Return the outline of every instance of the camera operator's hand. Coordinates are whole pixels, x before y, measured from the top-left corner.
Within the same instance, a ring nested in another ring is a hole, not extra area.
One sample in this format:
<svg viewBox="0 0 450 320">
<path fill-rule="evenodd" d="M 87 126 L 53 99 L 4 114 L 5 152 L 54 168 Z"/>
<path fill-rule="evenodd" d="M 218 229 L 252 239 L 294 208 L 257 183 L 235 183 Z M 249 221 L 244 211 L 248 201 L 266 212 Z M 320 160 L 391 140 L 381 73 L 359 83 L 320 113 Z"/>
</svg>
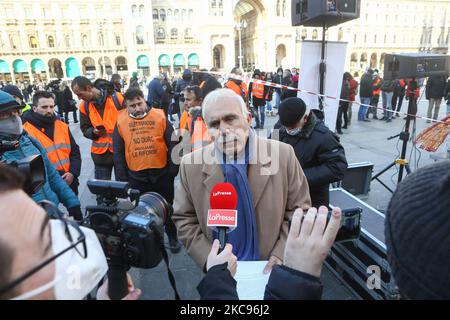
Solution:
<svg viewBox="0 0 450 320">
<path fill-rule="evenodd" d="M 207 265 L 206 269 L 208 270 L 212 267 L 218 265 L 225 264 L 223 263 L 228 263 L 227 267 L 233 277 L 236 273 L 237 269 L 237 258 L 232 252 L 232 245 L 227 243 L 224 249 L 219 255 L 218 253 L 220 246 L 219 240 L 215 239 L 213 243 L 212 248 L 208 256 L 207 261 Z"/>
<path fill-rule="evenodd" d="M 65 173 L 65 174 L 61 176 L 64 181 L 70 186 L 73 182 L 75 178 L 75 177 L 72 173 L 68 172 Z"/>
<path fill-rule="evenodd" d="M 127 295 L 123 298 L 120 300 L 138 300 L 140 297 L 142 293 L 140 289 L 135 289 L 133 282 L 129 273 L 127 273 L 128 289 L 128 295 Z M 111 300 L 108 294 L 108 280 L 106 280 L 99 288 L 97 292 L 97 300 Z"/>
<path fill-rule="evenodd" d="M 334 208 L 331 219 L 326 227 L 328 210 L 325 206 L 321 206 L 318 213 L 316 208 L 310 208 L 302 221 L 303 213 L 302 209 L 297 209 L 293 216 L 290 230 L 286 244 L 284 260 L 284 264 L 288 267 L 311 275 L 316 277 L 320 277 L 322 265 L 335 239 L 340 226 L 341 212 L 340 208 Z"/>
</svg>

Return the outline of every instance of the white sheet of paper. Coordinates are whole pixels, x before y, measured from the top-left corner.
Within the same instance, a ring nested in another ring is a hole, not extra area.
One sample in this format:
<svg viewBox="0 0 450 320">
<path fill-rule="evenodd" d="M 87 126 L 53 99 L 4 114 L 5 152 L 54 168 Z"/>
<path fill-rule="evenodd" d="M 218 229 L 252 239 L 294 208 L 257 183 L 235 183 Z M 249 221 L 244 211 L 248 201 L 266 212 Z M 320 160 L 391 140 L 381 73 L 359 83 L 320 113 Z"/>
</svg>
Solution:
<svg viewBox="0 0 450 320">
<path fill-rule="evenodd" d="M 265 288 L 269 278 L 270 274 L 263 274 L 264 267 L 265 267 L 268 261 L 238 261 L 237 266 L 237 271 L 235 277 L 236 282 L 237 280 L 237 291 L 240 300 L 263 300 Z"/>
</svg>

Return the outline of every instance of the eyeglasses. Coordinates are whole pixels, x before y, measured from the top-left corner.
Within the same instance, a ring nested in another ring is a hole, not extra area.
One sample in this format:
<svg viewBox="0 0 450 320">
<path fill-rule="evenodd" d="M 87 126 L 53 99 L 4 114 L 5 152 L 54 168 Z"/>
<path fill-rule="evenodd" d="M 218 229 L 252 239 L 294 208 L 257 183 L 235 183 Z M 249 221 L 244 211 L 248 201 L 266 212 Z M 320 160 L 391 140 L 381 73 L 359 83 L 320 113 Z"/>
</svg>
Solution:
<svg viewBox="0 0 450 320">
<path fill-rule="evenodd" d="M 78 254 L 84 259 L 88 258 L 87 257 L 87 252 L 86 239 L 84 234 L 79 225 L 75 221 L 69 220 L 64 219 L 64 214 L 60 211 L 56 205 L 49 201 L 45 200 L 39 203 L 41 207 L 45 210 L 50 218 L 61 221 L 64 225 L 65 235 L 71 244 L 70 246 L 53 256 L 45 260 L 41 263 L 32 269 L 0 289 L 0 295 L 5 293 L 22 282 L 65 253 L 74 248 Z M 77 236 L 75 238 L 71 230 L 75 230 L 77 232 Z M 69 228 L 70 225 L 74 228 Z"/>
<path fill-rule="evenodd" d="M 9 118 L 13 116 L 22 116 L 22 110 L 18 109 L 13 109 L 15 110 L 10 110 L 2 112 L 0 112 L 0 120 L 4 120 Z"/>
</svg>

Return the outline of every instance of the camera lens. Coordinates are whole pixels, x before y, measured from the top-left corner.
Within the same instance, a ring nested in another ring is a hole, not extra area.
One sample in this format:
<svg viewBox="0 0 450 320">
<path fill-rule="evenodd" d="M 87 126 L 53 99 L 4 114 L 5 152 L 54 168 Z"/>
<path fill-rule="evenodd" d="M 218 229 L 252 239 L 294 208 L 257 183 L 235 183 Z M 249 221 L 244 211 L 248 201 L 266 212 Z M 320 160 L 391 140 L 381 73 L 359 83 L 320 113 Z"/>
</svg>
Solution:
<svg viewBox="0 0 450 320">
<path fill-rule="evenodd" d="M 140 198 L 140 202 L 139 206 L 143 205 L 144 206 L 150 207 L 154 214 L 155 214 L 162 220 L 162 224 L 165 224 L 168 219 L 172 213 L 172 208 L 170 204 L 159 194 L 154 192 L 144 193 Z"/>
</svg>

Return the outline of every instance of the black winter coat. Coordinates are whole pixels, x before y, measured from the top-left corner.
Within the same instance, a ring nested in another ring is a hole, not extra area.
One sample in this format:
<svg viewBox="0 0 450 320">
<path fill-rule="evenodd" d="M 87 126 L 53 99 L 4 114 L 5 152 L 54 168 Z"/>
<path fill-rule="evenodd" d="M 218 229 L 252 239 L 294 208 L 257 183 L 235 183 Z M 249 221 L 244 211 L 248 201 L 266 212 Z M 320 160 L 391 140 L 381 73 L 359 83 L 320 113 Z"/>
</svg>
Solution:
<svg viewBox="0 0 450 320">
<path fill-rule="evenodd" d="M 347 168 L 347 162 L 344 149 L 339 140 L 339 137 L 329 130 L 327 126 L 312 113 L 310 113 L 309 119 L 299 136 L 291 136 L 287 134 L 286 130 L 279 122 L 275 125 L 275 129 L 280 129 L 279 136 L 279 140 L 292 146 L 303 170 L 308 182 L 312 204 L 312 206 L 317 208 L 322 205 L 329 206 L 329 184 L 343 179 Z"/>
<path fill-rule="evenodd" d="M 450 79 L 449 79 L 446 86 L 444 94 L 444 99 L 448 100 L 447 101 L 447 104 L 450 104 Z"/>
<path fill-rule="evenodd" d="M 365 73 L 362 77 L 360 83 L 360 98 L 371 98 L 373 95 L 373 80 L 372 75 L 368 74 L 370 73 Z"/>
<path fill-rule="evenodd" d="M 272 270 L 268 283 L 265 290 L 264 300 L 321 300 L 323 286 L 320 279 L 308 274 L 283 266 L 275 266 Z M 235 280 L 231 275 L 227 268 L 227 263 L 215 266 L 209 269 L 205 276 L 197 287 L 201 300 L 238 300 L 239 298 L 236 289 L 237 284 Z"/>
<path fill-rule="evenodd" d="M 446 78 L 443 76 L 431 76 L 430 78 L 429 76 L 426 86 L 426 99 L 440 99 L 444 97 L 444 93 L 446 85 Z"/>
</svg>

